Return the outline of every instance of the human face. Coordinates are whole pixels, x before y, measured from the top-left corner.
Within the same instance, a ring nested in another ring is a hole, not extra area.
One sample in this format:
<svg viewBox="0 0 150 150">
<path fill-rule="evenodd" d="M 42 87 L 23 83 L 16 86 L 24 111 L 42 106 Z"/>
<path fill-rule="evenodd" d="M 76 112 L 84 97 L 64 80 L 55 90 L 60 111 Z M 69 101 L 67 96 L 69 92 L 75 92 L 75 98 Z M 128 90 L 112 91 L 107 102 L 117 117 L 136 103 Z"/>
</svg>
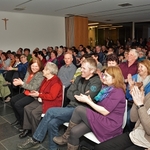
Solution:
<svg viewBox="0 0 150 150">
<path fill-rule="evenodd" d="M 117 62 L 115 61 L 108 61 L 107 64 L 108 68 L 110 66 L 117 66 Z"/>
<path fill-rule="evenodd" d="M 148 75 L 148 71 L 146 67 L 147 66 L 142 65 L 144 64 L 139 63 L 138 70 L 138 74 L 141 76 L 147 76 Z"/>
<path fill-rule="evenodd" d="M 24 51 L 24 53 L 27 57 L 29 55 L 29 51 Z"/>
<path fill-rule="evenodd" d="M 20 58 L 21 62 L 24 63 L 28 60 L 27 59 L 23 54 Z"/>
<path fill-rule="evenodd" d="M 20 62 L 19 58 L 17 57 L 15 57 L 15 62 L 18 62 L 16 63 Z"/>
<path fill-rule="evenodd" d="M 135 61 L 137 58 L 135 52 L 131 51 L 130 51 L 128 55 L 128 61 L 131 62 Z"/>
<path fill-rule="evenodd" d="M 89 68 L 90 64 L 86 62 L 84 63 L 82 63 L 81 68 L 81 76 L 86 79 L 88 80 L 93 74 L 93 71 Z"/>
<path fill-rule="evenodd" d="M 58 55 L 62 55 L 63 51 L 62 47 L 61 49 L 60 47 L 57 51 Z"/>
<path fill-rule="evenodd" d="M 110 75 L 105 71 L 106 72 L 102 74 L 102 79 L 104 84 L 110 86 L 114 83 L 113 79 L 114 78 Z"/>
<path fill-rule="evenodd" d="M 52 51 L 51 54 L 51 58 L 56 58 L 56 56 Z"/>
<path fill-rule="evenodd" d="M 34 73 L 38 72 L 40 68 L 39 67 L 37 63 L 33 63 L 31 66 L 31 69 L 33 73 Z"/>
<path fill-rule="evenodd" d="M 50 70 L 48 69 L 46 68 L 48 67 L 44 67 L 43 74 L 44 77 L 46 77 L 50 74 Z"/>
<path fill-rule="evenodd" d="M 101 49 L 99 46 L 96 46 L 96 53 L 98 53 L 102 50 Z"/>
<path fill-rule="evenodd" d="M 66 65 L 70 65 L 72 63 L 73 59 L 71 54 L 67 54 L 64 56 L 64 60 Z"/>
</svg>

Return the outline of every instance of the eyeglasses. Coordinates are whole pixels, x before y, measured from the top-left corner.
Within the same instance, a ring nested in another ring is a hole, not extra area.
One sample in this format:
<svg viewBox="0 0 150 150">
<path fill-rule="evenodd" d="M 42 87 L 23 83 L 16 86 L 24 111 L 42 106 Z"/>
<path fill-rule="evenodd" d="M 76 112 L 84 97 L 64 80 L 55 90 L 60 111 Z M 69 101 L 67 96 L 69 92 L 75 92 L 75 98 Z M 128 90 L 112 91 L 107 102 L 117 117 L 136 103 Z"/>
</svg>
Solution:
<svg viewBox="0 0 150 150">
<path fill-rule="evenodd" d="M 101 76 L 103 79 L 110 77 L 111 76 L 104 73 L 102 73 Z"/>
</svg>

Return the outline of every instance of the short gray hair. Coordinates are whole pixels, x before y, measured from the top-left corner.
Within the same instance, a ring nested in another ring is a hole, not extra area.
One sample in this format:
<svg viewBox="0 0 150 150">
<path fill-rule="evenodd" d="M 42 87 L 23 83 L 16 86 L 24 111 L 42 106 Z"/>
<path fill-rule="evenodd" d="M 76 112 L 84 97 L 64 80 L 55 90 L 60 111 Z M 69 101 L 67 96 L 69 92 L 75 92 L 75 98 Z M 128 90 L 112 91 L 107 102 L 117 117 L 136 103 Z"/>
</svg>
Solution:
<svg viewBox="0 0 150 150">
<path fill-rule="evenodd" d="M 57 75 L 58 71 L 58 69 L 57 65 L 51 62 L 47 62 L 45 68 L 51 71 L 49 72 L 53 75 Z"/>
<path fill-rule="evenodd" d="M 137 59 L 139 56 L 138 51 L 136 49 L 132 49 L 128 52 L 134 52 L 134 53 Z"/>
</svg>

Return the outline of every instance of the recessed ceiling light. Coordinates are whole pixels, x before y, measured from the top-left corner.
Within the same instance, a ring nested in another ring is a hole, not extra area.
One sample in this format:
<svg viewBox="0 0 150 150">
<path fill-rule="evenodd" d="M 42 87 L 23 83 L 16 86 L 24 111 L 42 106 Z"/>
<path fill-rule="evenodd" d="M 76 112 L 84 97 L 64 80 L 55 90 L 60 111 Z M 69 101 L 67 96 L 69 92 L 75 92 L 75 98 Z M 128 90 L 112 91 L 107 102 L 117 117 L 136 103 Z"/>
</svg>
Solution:
<svg viewBox="0 0 150 150">
<path fill-rule="evenodd" d="M 106 19 L 108 20 L 104 20 L 107 21 L 113 21 L 110 19 Z"/>
<path fill-rule="evenodd" d="M 122 3 L 124 4 L 120 4 L 117 6 L 125 7 L 132 6 L 132 4 L 128 3 Z"/>
<path fill-rule="evenodd" d="M 14 10 L 19 11 L 25 10 L 25 8 L 23 7 L 17 7 L 15 8 L 14 9 Z"/>
</svg>

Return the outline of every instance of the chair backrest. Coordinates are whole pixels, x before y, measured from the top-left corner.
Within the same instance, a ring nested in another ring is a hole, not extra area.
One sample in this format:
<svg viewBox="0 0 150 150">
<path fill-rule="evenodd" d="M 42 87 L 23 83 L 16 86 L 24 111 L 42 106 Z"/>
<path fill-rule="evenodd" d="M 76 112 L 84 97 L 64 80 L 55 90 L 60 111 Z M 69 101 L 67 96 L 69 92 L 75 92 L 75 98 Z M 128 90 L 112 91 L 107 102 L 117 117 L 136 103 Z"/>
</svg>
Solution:
<svg viewBox="0 0 150 150">
<path fill-rule="evenodd" d="M 122 129 L 124 129 L 126 125 L 127 119 L 127 99 L 126 101 L 125 112 L 124 113 L 123 120 Z"/>
<path fill-rule="evenodd" d="M 63 86 L 63 90 L 62 97 L 62 106 L 63 108 L 64 100 L 65 88 L 64 84 Z"/>
</svg>

